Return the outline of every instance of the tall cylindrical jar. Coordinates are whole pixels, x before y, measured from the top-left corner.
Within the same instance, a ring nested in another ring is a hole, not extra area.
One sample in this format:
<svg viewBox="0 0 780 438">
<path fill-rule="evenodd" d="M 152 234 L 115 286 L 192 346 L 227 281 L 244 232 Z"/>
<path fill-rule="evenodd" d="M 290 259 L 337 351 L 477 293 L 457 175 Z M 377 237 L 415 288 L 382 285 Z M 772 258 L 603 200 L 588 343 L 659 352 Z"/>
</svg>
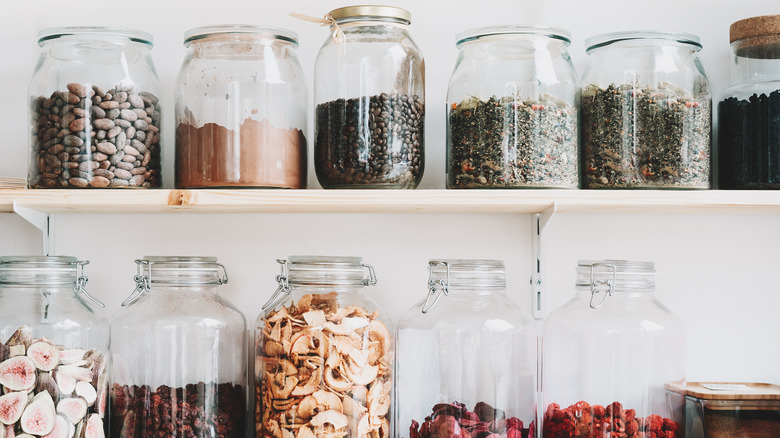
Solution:
<svg viewBox="0 0 780 438">
<path fill-rule="evenodd" d="M 698 36 L 681 33 L 645 31 L 641 32 L 622 32 L 600 35 L 585 40 L 589 61 L 582 79 L 581 114 L 582 149 L 580 174 L 583 188 L 709 189 L 711 185 L 711 89 L 697 53 L 702 47 Z"/>
<path fill-rule="evenodd" d="M 279 286 L 257 320 L 255 335 L 256 358 L 255 363 L 256 437 L 298 436 L 302 437 L 341 436 L 358 437 L 369 436 L 387 438 L 391 436 L 394 349 L 393 328 L 377 306 L 365 293 L 365 287 L 377 284 L 372 266 L 363 264 L 360 257 L 294 256 L 282 261 L 282 273 L 276 278 Z"/>
<path fill-rule="evenodd" d="M 154 436 L 165 438 L 187 436 L 229 438 L 245 436 L 247 409 L 246 325 L 244 315 L 218 294 L 218 287 L 228 281 L 226 270 L 214 257 L 147 257 L 137 261 L 136 289 L 113 319 L 111 326 L 112 363 L 111 422 L 111 436 L 143 438 Z"/>
<path fill-rule="evenodd" d="M 507 297 L 504 262 L 496 260 L 438 260 L 429 262 L 429 278 L 426 297 L 411 309 L 397 325 L 397 437 L 422 438 L 498 435 L 517 438 L 534 436 L 536 409 L 537 334 L 531 318 Z"/>
<path fill-rule="evenodd" d="M 716 155 L 718 164 L 718 189 L 780 189 L 780 15 L 772 15 L 749 18 L 732 23 L 730 30 L 730 39 L 732 52 L 731 75 L 732 85 L 725 90 L 718 107 L 718 146 Z"/>
<path fill-rule="evenodd" d="M 184 43 L 188 50 L 175 85 L 176 115 L 176 155 L 175 184 L 177 188 L 229 187 L 234 188 L 306 188 L 307 144 L 305 135 L 307 120 L 308 97 L 303 72 L 297 56 L 298 35 L 285 29 L 244 25 L 225 25 L 194 28 L 185 33 Z"/>
<path fill-rule="evenodd" d="M 29 87 L 30 137 L 30 159 L 28 165 L 28 183 L 31 188 L 161 188 L 161 127 L 160 84 L 150 55 L 152 36 L 146 33 L 124 28 L 89 27 L 68 27 L 43 30 L 38 36 L 42 51 Z"/>
<path fill-rule="evenodd" d="M 566 305 L 550 314 L 544 324 L 542 386 L 544 408 L 543 421 L 543 438 L 593 437 L 614 436 L 618 431 L 629 436 L 644 436 L 683 437 L 684 395 L 674 390 L 685 384 L 685 330 L 683 321 L 655 298 L 655 271 L 653 263 L 610 260 L 579 262 L 577 269 L 576 294 Z"/>
<path fill-rule="evenodd" d="M 107 381 L 109 334 L 108 322 L 95 309 L 104 305 L 86 291 L 87 278 L 84 273 L 84 267 L 88 262 L 65 256 L 41 257 L 7 257 L 0 257 L 0 385 L 5 388 L 0 398 L 0 436 L 73 436 L 78 432 L 95 437 L 104 435 L 105 414 L 107 403 Z"/>
<path fill-rule="evenodd" d="M 567 50 L 570 40 L 569 32 L 561 29 L 531 26 L 495 26 L 464 31 L 457 36 L 458 58 L 450 79 L 447 97 L 447 188 L 576 188 L 578 184 L 578 107 L 579 89 L 577 76 Z"/>
<path fill-rule="evenodd" d="M 353 6 L 333 10 L 327 15 L 331 29 L 330 35 L 321 48 L 316 61 L 314 82 L 315 120 L 315 140 L 314 163 L 317 177 L 323 188 L 415 188 L 422 178 L 424 167 L 424 93 L 425 81 L 423 56 L 409 34 L 411 14 L 400 8 L 385 6 Z"/>
</svg>

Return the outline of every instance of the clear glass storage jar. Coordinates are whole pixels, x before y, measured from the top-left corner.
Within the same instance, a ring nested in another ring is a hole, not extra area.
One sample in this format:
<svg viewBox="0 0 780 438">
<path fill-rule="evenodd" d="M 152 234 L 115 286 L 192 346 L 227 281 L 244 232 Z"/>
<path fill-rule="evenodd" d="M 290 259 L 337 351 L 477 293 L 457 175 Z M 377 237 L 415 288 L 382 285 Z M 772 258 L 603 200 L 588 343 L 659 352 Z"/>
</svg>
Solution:
<svg viewBox="0 0 780 438">
<path fill-rule="evenodd" d="M 42 51 L 29 87 L 29 107 L 31 128 L 28 182 L 30 188 L 161 188 L 161 107 L 159 101 L 161 87 L 150 55 L 152 36 L 146 33 L 124 28 L 89 27 L 67 27 L 44 30 L 39 33 L 39 41 Z"/>
<path fill-rule="evenodd" d="M 255 335 L 256 423 L 256 437 L 366 437 L 388 438 L 393 435 L 391 431 L 394 351 L 393 328 L 374 302 L 364 293 L 365 288 L 377 284 L 372 266 L 363 264 L 360 257 L 293 256 L 286 260 L 277 261 L 282 265 L 282 274 L 276 277 L 280 287 L 263 307 L 263 312 L 257 320 Z"/>
<path fill-rule="evenodd" d="M 352 6 L 333 10 L 327 15 L 331 28 L 331 35 L 322 46 L 316 59 L 314 84 L 315 118 L 314 164 L 318 180 L 323 188 L 415 188 L 422 178 L 424 167 L 424 59 L 409 33 L 411 14 L 404 9 L 386 6 Z"/>
<path fill-rule="evenodd" d="M 224 438 L 244 437 L 246 432 L 247 398 L 247 344 L 245 318 L 239 311 L 218 294 L 217 288 L 228 281 L 226 269 L 213 257 L 147 257 L 137 261 L 136 290 L 122 303 L 123 307 L 114 317 L 111 326 L 112 381 L 110 426 L 111 436 L 145 438 L 152 436 L 164 438 L 186 436 Z"/>
<path fill-rule="evenodd" d="M 576 188 L 578 184 L 578 107 L 579 89 L 577 76 L 567 50 L 570 40 L 569 32 L 561 29 L 532 26 L 496 26 L 468 30 L 457 35 L 458 58 L 450 79 L 447 97 L 447 188 Z"/>
<path fill-rule="evenodd" d="M 396 403 L 398 436 L 408 438 L 480 437 L 490 435 L 517 438 L 534 436 L 536 409 L 537 335 L 532 318 L 507 298 L 504 262 L 496 260 L 435 260 L 429 262 L 430 275 L 427 296 L 409 311 L 397 325 L 397 393 Z"/>
<path fill-rule="evenodd" d="M 307 176 L 307 145 L 305 134 L 307 119 L 308 96 L 302 69 L 297 56 L 298 34 L 284 29 L 244 25 L 224 25 L 194 28 L 185 33 L 184 43 L 188 50 L 175 85 L 176 117 L 176 147 L 175 184 L 177 188 L 229 187 L 234 188 L 305 188 Z"/>
<path fill-rule="evenodd" d="M 709 189 L 711 185 L 711 92 L 709 83 L 697 53 L 702 47 L 698 37 L 692 34 L 651 31 L 606 33 L 585 41 L 589 59 L 582 81 L 581 106 L 581 188 Z"/>
<path fill-rule="evenodd" d="M 27 435 L 59 437 L 68 436 L 104 436 L 105 413 L 107 404 L 107 380 L 109 336 L 108 321 L 95 309 L 104 305 L 86 291 L 87 278 L 83 268 L 88 262 L 65 256 L 37 257 L 7 257 L 0 257 L 0 386 L 5 387 L 0 399 L 0 436 L 9 437 Z"/>
<path fill-rule="evenodd" d="M 683 321 L 655 298 L 655 271 L 653 263 L 610 260 L 600 261 L 581 261 L 577 266 L 576 296 L 561 308 L 551 313 L 545 322 L 543 332 L 542 390 L 544 407 L 542 437 L 547 438 L 625 436 L 677 438 L 683 436 L 684 395 L 665 388 L 685 386 L 685 330 Z"/>
<path fill-rule="evenodd" d="M 718 107 L 718 143 L 716 153 L 718 168 L 717 184 L 719 189 L 780 189 L 780 15 L 747 18 L 731 24 L 730 37 L 732 53 L 731 73 L 732 85 L 725 90 Z"/>
</svg>

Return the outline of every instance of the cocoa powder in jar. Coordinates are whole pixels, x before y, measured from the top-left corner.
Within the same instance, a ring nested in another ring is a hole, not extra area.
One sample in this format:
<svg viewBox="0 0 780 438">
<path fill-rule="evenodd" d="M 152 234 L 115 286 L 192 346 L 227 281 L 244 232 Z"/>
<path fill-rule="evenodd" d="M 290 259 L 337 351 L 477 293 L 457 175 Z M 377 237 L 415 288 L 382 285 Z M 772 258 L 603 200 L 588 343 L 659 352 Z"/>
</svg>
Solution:
<svg viewBox="0 0 780 438">
<path fill-rule="evenodd" d="M 307 176 L 306 171 L 306 138 L 300 129 L 288 129 L 275 127 L 267 120 L 258 121 L 248 117 L 240 126 L 239 132 L 211 122 L 197 128 L 187 121 L 180 122 L 176 131 L 176 179 L 175 184 L 177 188 L 232 187 L 259 188 L 305 188 Z"/>
</svg>

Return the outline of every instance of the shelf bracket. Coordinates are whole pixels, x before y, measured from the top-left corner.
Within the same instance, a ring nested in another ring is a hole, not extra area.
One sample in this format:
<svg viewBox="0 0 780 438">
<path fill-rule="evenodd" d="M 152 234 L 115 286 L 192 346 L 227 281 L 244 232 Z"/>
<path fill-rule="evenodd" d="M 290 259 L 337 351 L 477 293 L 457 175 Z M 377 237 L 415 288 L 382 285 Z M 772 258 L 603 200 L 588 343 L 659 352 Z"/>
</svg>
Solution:
<svg viewBox="0 0 780 438">
<path fill-rule="evenodd" d="M 543 308 L 544 302 L 544 285 L 543 281 L 542 238 L 545 228 L 557 211 L 557 205 L 555 202 L 543 211 L 532 216 L 532 274 L 531 278 L 532 292 L 532 314 L 535 319 L 542 319 L 544 316 Z"/>
<path fill-rule="evenodd" d="M 48 256 L 54 254 L 54 250 L 53 225 L 54 219 L 51 214 L 45 213 L 26 207 L 21 206 L 17 204 L 17 201 L 13 201 L 13 211 L 21 217 L 41 231 L 42 235 L 42 249 L 43 255 Z"/>
</svg>

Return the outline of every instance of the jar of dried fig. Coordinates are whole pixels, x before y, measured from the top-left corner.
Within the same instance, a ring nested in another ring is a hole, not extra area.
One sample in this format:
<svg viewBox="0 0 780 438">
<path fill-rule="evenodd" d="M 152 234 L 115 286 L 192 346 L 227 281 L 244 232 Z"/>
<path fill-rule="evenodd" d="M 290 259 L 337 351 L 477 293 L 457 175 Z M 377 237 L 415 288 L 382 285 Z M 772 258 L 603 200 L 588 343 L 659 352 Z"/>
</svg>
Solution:
<svg viewBox="0 0 780 438">
<path fill-rule="evenodd" d="M 161 187 L 161 128 L 160 83 L 151 58 L 152 36 L 144 32 L 122 28 L 94 27 L 66 27 L 40 31 L 38 41 L 42 51 L 28 90 L 31 131 L 28 182 L 30 188 L 150 188 Z"/>
<path fill-rule="evenodd" d="M 446 436 L 486 436 L 494 432 L 496 436 L 521 437 L 534 436 L 537 356 L 536 351 L 537 337 L 533 319 L 507 297 L 504 262 L 497 260 L 431 260 L 429 264 L 429 278 L 426 297 L 411 309 L 397 325 L 397 428 L 399 437 L 414 438 L 432 438 Z"/>
<path fill-rule="evenodd" d="M 111 436 L 145 438 L 152 436 L 164 438 L 186 436 L 224 438 L 240 438 L 246 435 L 247 394 L 246 389 L 246 324 L 242 313 L 218 294 L 218 287 L 228 282 L 227 272 L 215 257 L 147 257 L 137 261 L 136 288 L 112 321 L 111 336 L 113 374 L 111 397 Z"/>
<path fill-rule="evenodd" d="M 580 261 L 577 267 L 576 294 L 566 305 L 550 314 L 544 323 L 542 380 L 543 404 L 543 438 L 570 438 L 577 430 L 580 437 L 622 436 L 616 432 L 624 432 L 626 436 L 653 436 L 675 438 L 684 436 L 684 395 L 677 388 L 685 386 L 685 329 L 683 321 L 657 300 L 655 294 L 655 269 L 653 263 L 618 260 Z"/>
<path fill-rule="evenodd" d="M 394 353 L 393 330 L 386 318 L 364 292 L 365 288 L 376 284 L 375 271 L 358 257 L 329 257 L 295 256 L 280 261 L 282 273 L 276 277 L 279 287 L 263 309 L 256 326 L 255 393 L 256 437 L 286 436 L 294 434 L 299 437 L 346 436 L 354 437 L 371 436 L 385 438 L 392 436 L 391 408 Z"/>
<path fill-rule="evenodd" d="M 0 386 L 4 387 L 4 395 L 0 395 L 0 436 L 73 436 L 77 431 L 85 437 L 104 436 L 104 420 L 107 403 L 107 380 L 109 333 L 108 323 L 96 309 L 104 306 L 86 290 L 87 279 L 83 268 L 88 262 L 65 256 L 48 257 L 0 257 Z"/>
</svg>

